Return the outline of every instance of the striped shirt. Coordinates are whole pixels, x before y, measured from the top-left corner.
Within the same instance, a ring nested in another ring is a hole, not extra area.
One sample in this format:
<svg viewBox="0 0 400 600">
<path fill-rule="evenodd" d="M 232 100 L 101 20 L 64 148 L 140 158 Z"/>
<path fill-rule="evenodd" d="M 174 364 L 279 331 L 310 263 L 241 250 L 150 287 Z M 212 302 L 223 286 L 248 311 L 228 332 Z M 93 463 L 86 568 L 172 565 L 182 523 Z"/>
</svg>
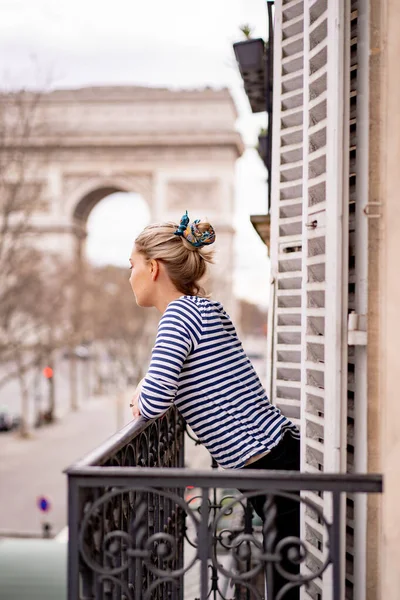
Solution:
<svg viewBox="0 0 400 600">
<path fill-rule="evenodd" d="M 242 468 L 249 458 L 272 449 L 281 439 L 284 431 L 289 430 L 295 438 L 301 437 L 297 427 L 282 414 L 279 409 L 269 402 L 265 391 L 249 359 L 245 353 L 230 318 L 219 302 L 196 296 L 183 296 L 169 303 L 160 321 L 148 371 L 144 379 L 139 398 L 140 414 L 146 419 L 153 419 L 163 414 L 174 403 L 199 440 L 203 443 L 219 465 L 225 468 Z"/>
</svg>

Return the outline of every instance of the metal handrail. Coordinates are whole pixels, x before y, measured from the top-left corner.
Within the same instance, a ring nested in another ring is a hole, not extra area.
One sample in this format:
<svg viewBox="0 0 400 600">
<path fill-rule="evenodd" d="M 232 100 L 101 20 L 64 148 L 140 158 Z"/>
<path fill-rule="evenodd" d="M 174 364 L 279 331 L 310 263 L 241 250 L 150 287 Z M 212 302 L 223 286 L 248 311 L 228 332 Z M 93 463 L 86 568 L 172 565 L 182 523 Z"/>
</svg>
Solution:
<svg viewBox="0 0 400 600">
<path fill-rule="evenodd" d="M 70 467 L 64 470 L 65 473 L 69 473 L 72 468 L 75 471 L 80 468 L 92 466 L 101 466 L 135 437 L 139 435 L 149 427 L 153 421 L 144 419 L 142 416 L 134 419 L 117 432 L 112 435 L 104 442 L 94 450 L 88 453 Z"/>
<path fill-rule="evenodd" d="M 239 484 L 241 488 L 248 490 L 261 489 L 288 491 L 319 491 L 351 493 L 383 493 L 383 479 L 381 474 L 361 474 L 327 473 L 316 474 L 286 471 L 264 471 L 248 469 L 216 470 L 200 470 L 188 468 L 174 468 L 118 467 L 84 466 L 78 463 L 66 470 L 67 475 L 83 476 L 91 479 L 91 484 L 101 484 L 105 477 L 111 481 L 113 485 L 130 485 L 132 489 L 146 485 L 157 485 L 157 481 L 162 482 L 163 487 L 176 487 L 184 484 L 188 486 L 192 485 L 196 487 L 235 487 Z"/>
</svg>

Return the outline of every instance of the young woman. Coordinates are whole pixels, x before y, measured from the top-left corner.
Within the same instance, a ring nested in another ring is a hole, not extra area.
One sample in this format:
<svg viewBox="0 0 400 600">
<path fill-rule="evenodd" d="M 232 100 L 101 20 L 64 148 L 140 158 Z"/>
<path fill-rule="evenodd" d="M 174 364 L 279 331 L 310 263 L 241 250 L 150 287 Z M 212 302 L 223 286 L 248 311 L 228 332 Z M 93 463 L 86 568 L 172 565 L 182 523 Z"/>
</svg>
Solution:
<svg viewBox="0 0 400 600">
<path fill-rule="evenodd" d="M 299 432 L 295 425 L 270 403 L 259 379 L 244 350 L 229 316 L 219 302 L 207 298 L 199 282 L 206 273 L 207 264 L 212 262 L 212 251 L 209 247 L 215 240 L 215 231 L 209 223 L 190 222 L 186 211 L 179 226 L 173 223 L 149 225 L 137 238 L 130 258 L 131 268 L 130 283 L 138 305 L 144 307 L 155 307 L 162 314 L 147 374 L 137 387 L 131 404 L 133 415 L 151 419 L 159 417 L 174 403 L 188 424 L 221 467 L 237 469 L 245 468 L 258 469 L 299 470 Z M 276 497 L 278 539 L 299 535 L 299 502 Z M 251 500 L 254 508 L 261 518 L 265 518 L 263 508 L 265 497 L 259 496 Z M 285 582 L 277 572 L 274 579 L 275 594 Z M 298 588 L 285 595 L 285 599 L 298 598 Z M 283 566 L 295 573 L 299 570 L 288 563 Z"/>
</svg>

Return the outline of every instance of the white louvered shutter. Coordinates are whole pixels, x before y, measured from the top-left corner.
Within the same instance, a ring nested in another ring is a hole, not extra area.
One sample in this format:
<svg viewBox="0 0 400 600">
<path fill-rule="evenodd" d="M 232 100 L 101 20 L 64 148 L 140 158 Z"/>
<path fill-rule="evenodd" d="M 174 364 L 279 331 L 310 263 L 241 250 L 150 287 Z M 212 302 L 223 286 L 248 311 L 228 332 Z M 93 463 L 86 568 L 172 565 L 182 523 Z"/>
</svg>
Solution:
<svg viewBox="0 0 400 600">
<path fill-rule="evenodd" d="M 326 0 L 282 0 L 276 7 L 274 55 L 274 113 L 271 222 L 271 267 L 274 284 L 272 331 L 270 335 L 271 399 L 286 415 L 300 420 L 302 435 L 302 471 L 312 473 L 345 471 L 347 425 L 347 338 L 346 334 L 348 291 L 348 153 L 343 151 L 345 123 L 344 106 L 345 81 L 344 60 L 345 0 L 330 3 Z M 321 565 L 326 554 L 327 532 L 313 512 L 303 507 L 302 520 L 302 536 L 307 542 L 310 553 L 302 572 L 312 574 Z M 304 598 L 329 600 L 332 592 L 332 573 L 330 569 L 301 591 Z M 327 519 L 331 517 L 330 495 L 308 492 L 303 495 L 321 507 Z"/>
<path fill-rule="evenodd" d="M 302 398 L 302 419 L 303 446 L 302 467 L 305 472 L 331 472 L 343 470 L 345 453 L 343 438 L 346 430 L 345 421 L 346 406 L 342 370 L 347 347 L 345 328 L 347 317 L 347 275 L 344 267 L 347 263 L 347 234 L 343 227 L 344 164 L 343 145 L 344 119 L 344 1 L 310 0 L 305 5 L 305 78 L 303 205 L 304 224 L 303 233 L 303 259 Z M 327 533 L 312 511 L 304 510 L 304 525 L 303 534 L 310 543 L 312 558 L 304 569 L 312 571 L 316 565 L 322 565 L 327 537 Z M 304 598 L 329 598 L 332 591 L 332 570 L 329 569 L 304 592 Z M 307 493 L 304 495 L 320 506 L 327 517 L 331 517 L 330 494 Z"/>
<path fill-rule="evenodd" d="M 281 7 L 277 6 L 275 18 L 274 77 L 274 114 L 272 178 L 271 235 L 271 267 L 273 276 L 272 313 L 269 362 L 271 399 L 282 411 L 296 423 L 300 423 L 301 369 L 301 297 L 302 275 L 302 202 L 303 146 L 303 0 L 284 2 Z"/>
</svg>

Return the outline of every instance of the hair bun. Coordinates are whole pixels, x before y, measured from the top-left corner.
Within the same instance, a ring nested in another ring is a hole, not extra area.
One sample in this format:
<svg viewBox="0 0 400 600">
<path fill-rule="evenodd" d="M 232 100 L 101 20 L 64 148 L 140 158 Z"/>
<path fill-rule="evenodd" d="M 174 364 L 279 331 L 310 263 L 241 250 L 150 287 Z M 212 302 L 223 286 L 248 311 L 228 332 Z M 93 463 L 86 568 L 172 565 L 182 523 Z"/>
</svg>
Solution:
<svg viewBox="0 0 400 600">
<path fill-rule="evenodd" d="M 189 222 L 188 211 L 182 216 L 180 224 L 174 234 L 181 236 L 189 242 L 193 246 L 197 248 L 209 245 L 215 242 L 216 236 L 215 231 L 211 224 L 206 222 L 202 222 L 198 219 L 191 223 Z"/>
</svg>

